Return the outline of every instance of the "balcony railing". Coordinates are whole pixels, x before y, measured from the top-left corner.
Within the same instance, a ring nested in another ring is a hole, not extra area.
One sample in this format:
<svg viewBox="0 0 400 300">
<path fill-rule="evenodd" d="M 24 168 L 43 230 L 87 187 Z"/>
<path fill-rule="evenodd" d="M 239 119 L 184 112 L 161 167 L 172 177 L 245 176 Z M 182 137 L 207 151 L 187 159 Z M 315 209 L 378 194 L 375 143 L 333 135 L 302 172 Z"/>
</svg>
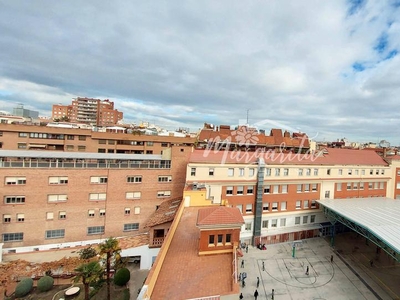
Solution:
<svg viewBox="0 0 400 300">
<path fill-rule="evenodd" d="M 163 243 L 165 238 L 163 237 L 159 237 L 161 238 L 153 238 L 153 241 L 152 246 L 157 246 L 161 247 Z"/>
</svg>

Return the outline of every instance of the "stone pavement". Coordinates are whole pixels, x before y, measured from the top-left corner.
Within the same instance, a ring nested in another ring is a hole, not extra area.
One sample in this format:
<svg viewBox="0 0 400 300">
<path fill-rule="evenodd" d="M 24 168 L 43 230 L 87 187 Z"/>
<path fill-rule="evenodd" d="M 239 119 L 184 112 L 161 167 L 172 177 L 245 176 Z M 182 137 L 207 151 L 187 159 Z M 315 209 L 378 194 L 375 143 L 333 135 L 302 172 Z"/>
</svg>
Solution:
<svg viewBox="0 0 400 300">
<path fill-rule="evenodd" d="M 335 242 L 335 248 L 330 247 L 328 241 L 323 238 L 314 238 L 297 242 L 293 258 L 293 242 L 272 245 L 268 245 L 266 250 L 261 250 L 250 246 L 247 254 L 244 250 L 244 257 L 239 259 L 239 273 L 247 272 L 246 286 L 240 288 L 245 299 L 254 299 L 253 295 L 256 289 L 259 293 L 258 300 L 271 299 L 282 300 L 289 299 L 293 300 L 308 299 L 320 300 L 349 299 L 357 300 L 362 299 L 400 299 L 400 266 L 381 254 L 381 260 L 374 256 L 376 246 L 367 246 L 364 238 L 354 239 L 355 233 L 337 235 Z M 370 266 L 370 255 L 374 257 L 374 265 Z M 242 258 L 244 262 L 244 267 L 240 268 Z M 261 280 L 257 289 L 257 277 Z M 307 266 L 310 271 L 306 275 Z M 333 255 L 333 261 L 331 264 L 331 255 Z M 386 272 L 391 275 L 383 276 Z M 274 288 L 274 297 L 271 293 Z"/>
</svg>

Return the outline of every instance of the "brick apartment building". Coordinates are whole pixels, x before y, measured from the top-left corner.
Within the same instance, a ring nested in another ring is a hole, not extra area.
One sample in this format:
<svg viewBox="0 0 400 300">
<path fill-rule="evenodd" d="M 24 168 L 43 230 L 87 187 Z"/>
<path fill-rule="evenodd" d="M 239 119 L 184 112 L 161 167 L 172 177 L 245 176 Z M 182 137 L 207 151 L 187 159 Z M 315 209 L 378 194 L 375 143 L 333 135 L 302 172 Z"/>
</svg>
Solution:
<svg viewBox="0 0 400 300">
<path fill-rule="evenodd" d="M 103 100 L 91 98 L 82 97 L 78 97 L 73 99 L 71 105 L 65 105 L 57 104 L 52 106 L 52 119 L 61 119 L 64 117 L 68 118 L 71 122 L 75 123 L 79 123 L 92 125 L 99 126 L 111 126 L 116 124 L 123 119 L 123 113 L 118 111 L 119 110 L 114 109 L 114 102 L 107 99 Z"/>
</svg>

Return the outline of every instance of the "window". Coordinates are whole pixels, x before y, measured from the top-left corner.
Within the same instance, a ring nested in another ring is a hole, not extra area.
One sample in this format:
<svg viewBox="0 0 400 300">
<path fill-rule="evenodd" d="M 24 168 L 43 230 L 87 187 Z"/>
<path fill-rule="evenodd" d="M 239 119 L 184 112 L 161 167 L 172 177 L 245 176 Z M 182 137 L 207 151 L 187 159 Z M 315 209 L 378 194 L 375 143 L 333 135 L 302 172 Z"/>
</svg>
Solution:
<svg viewBox="0 0 400 300">
<path fill-rule="evenodd" d="M 23 241 L 23 234 L 22 232 L 20 233 L 6 233 L 2 234 L 2 241 L 5 242 L 22 241 Z"/>
<path fill-rule="evenodd" d="M 354 182 L 353 185 L 353 190 L 357 190 L 358 189 L 358 185 L 357 182 Z"/>
<path fill-rule="evenodd" d="M 54 213 L 52 212 L 46 212 L 46 219 L 49 220 L 53 220 L 54 218 Z"/>
<path fill-rule="evenodd" d="M 128 216 L 128 214 L 129 216 L 131 212 L 130 208 L 125 208 L 124 211 L 124 215 Z"/>
<path fill-rule="evenodd" d="M 242 214 L 243 212 L 242 205 L 240 204 L 236 205 L 236 209 L 237 207 Z"/>
<path fill-rule="evenodd" d="M 214 168 L 209 168 L 209 176 L 214 176 Z"/>
<path fill-rule="evenodd" d="M 304 184 L 304 192 L 309 192 L 310 190 L 310 184 Z"/>
<path fill-rule="evenodd" d="M 352 169 L 348 169 L 348 175 L 352 175 Z"/>
<path fill-rule="evenodd" d="M 66 150 L 69 151 L 73 151 L 74 149 L 74 145 L 66 145 Z"/>
<path fill-rule="evenodd" d="M 355 171 L 355 175 L 359 175 L 359 170 L 357 168 Z"/>
<path fill-rule="evenodd" d="M 226 189 L 226 195 L 233 195 L 233 186 L 227 186 Z"/>
<path fill-rule="evenodd" d="M 369 181 L 368 186 L 369 189 L 373 189 L 373 184 L 374 183 L 370 182 Z M 398 183 L 398 185 L 399 185 L 399 184 Z"/>
<path fill-rule="evenodd" d="M 246 213 L 252 213 L 252 204 L 246 204 Z"/>
<path fill-rule="evenodd" d="M 297 193 L 301 193 L 302 191 L 302 185 L 301 184 L 297 184 Z"/>
<path fill-rule="evenodd" d="M 58 218 L 61 219 L 66 219 L 66 212 L 64 211 L 59 211 L 59 215 Z"/>
<path fill-rule="evenodd" d="M 281 218 L 280 221 L 280 227 L 285 227 L 286 225 L 286 218 Z"/>
<path fill-rule="evenodd" d="M 103 184 L 107 183 L 108 180 L 106 176 L 100 176 L 102 177 L 96 176 L 91 176 L 90 179 L 90 183 L 99 184 Z"/>
<path fill-rule="evenodd" d="M 273 188 L 273 194 L 278 194 L 279 192 L 279 185 L 274 185 Z"/>
<path fill-rule="evenodd" d="M 308 222 L 308 216 L 303 216 L 303 224 L 307 224 Z"/>
<path fill-rule="evenodd" d="M 128 224 L 124 224 L 124 231 L 125 231 L 139 230 L 139 223 L 132 223 Z"/>
<path fill-rule="evenodd" d="M 272 219 L 271 222 L 271 227 L 277 227 L 277 219 Z"/>
<path fill-rule="evenodd" d="M 353 189 L 352 188 L 352 184 L 349 182 L 348 181 L 346 189 L 349 190 Z"/>
<path fill-rule="evenodd" d="M 167 190 L 169 191 L 158 191 L 157 193 L 157 197 L 170 197 L 171 195 L 171 191 Z"/>
<path fill-rule="evenodd" d="M 285 201 L 281 201 L 283 202 L 280 202 L 281 211 L 283 211 L 287 209 L 287 202 Z"/>
<path fill-rule="evenodd" d="M 306 170 L 306 176 L 310 176 L 311 174 L 311 170 L 312 169 L 308 168 Z"/>
<path fill-rule="evenodd" d="M 269 202 L 264 202 L 263 205 L 263 211 L 267 211 L 268 213 L 269 209 Z"/>
<path fill-rule="evenodd" d="M 283 173 L 284 176 L 288 176 L 289 174 L 289 169 L 288 168 L 284 168 Z"/>
<path fill-rule="evenodd" d="M 275 176 L 280 176 L 280 170 L 281 172 L 280 168 L 275 168 Z"/>
<path fill-rule="evenodd" d="M 11 215 L 7 214 L 3 214 L 3 223 L 10 223 L 11 221 Z"/>
<path fill-rule="evenodd" d="M 80 135 L 78 137 L 79 140 L 84 141 L 86 140 L 86 136 Z"/>
<path fill-rule="evenodd" d="M 266 168 L 265 171 L 265 175 L 267 176 L 271 176 L 271 168 Z"/>
<path fill-rule="evenodd" d="M 262 223 L 262 228 L 268 228 L 268 220 L 263 220 Z"/>
<path fill-rule="evenodd" d="M 364 183 L 362 182 L 359 183 L 359 188 L 360 190 L 364 190 Z"/>
<path fill-rule="evenodd" d="M 18 149 L 26 149 L 27 148 L 27 144 L 25 143 L 18 143 Z"/>
<path fill-rule="evenodd" d="M 381 171 L 381 175 L 384 175 L 385 174 L 385 170 L 383 168 Z"/>
<path fill-rule="evenodd" d="M 226 234 L 226 241 L 225 239 L 226 244 L 230 244 L 231 242 L 231 234 Z"/>
<path fill-rule="evenodd" d="M 158 176 L 158 182 L 171 182 L 172 180 L 172 176 Z"/>
<path fill-rule="evenodd" d="M 127 182 L 130 183 L 141 183 L 142 181 L 142 176 L 128 176 L 127 178 Z"/>
<path fill-rule="evenodd" d="M 373 169 L 370 169 L 370 175 L 373 175 Z"/>
<path fill-rule="evenodd" d="M 66 194 L 55 194 L 53 195 L 48 195 L 48 202 L 63 202 L 67 201 L 68 198 Z"/>
<path fill-rule="evenodd" d="M 311 203 L 311 208 L 316 208 L 316 200 L 312 200 Z"/>
<path fill-rule="evenodd" d="M 28 137 L 28 133 L 24 132 L 19 132 L 19 135 L 17 136 L 22 137 Z"/>
<path fill-rule="evenodd" d="M 330 198 L 330 191 L 325 191 L 325 196 L 326 200 L 328 198 Z"/>
<path fill-rule="evenodd" d="M 312 192 L 317 192 L 317 184 L 312 184 Z"/>
<path fill-rule="evenodd" d="M 281 185 L 281 193 L 287 193 L 288 191 L 288 185 Z"/>
<path fill-rule="evenodd" d="M 59 229 L 55 230 L 47 230 L 45 233 L 45 237 L 46 239 L 63 238 L 65 237 L 65 229 Z"/>
<path fill-rule="evenodd" d="M 300 217 L 295 217 L 295 225 L 299 225 L 300 223 Z"/>
<path fill-rule="evenodd" d="M 153 146 L 154 144 L 154 142 L 152 141 L 147 141 L 146 144 L 148 146 Z"/>
<path fill-rule="evenodd" d="M 244 168 L 239 168 L 239 176 L 242 177 L 244 176 Z"/>
<path fill-rule="evenodd" d="M 162 144 L 161 142 L 161 146 L 164 147 L 168 147 L 168 143 L 163 142 Z"/>
<path fill-rule="evenodd" d="M 315 223 L 315 220 L 316 216 L 315 215 L 311 215 L 310 218 L 310 223 Z"/>
<path fill-rule="evenodd" d="M 336 190 L 338 191 L 342 191 L 342 183 L 337 183 L 336 186 Z"/>
<path fill-rule="evenodd" d="M 26 183 L 26 177 L 5 177 L 5 184 L 8 185 L 25 185 Z"/>
<path fill-rule="evenodd" d="M 236 187 L 237 195 L 243 195 L 244 191 L 244 187 L 242 186 L 238 186 Z"/>
<path fill-rule="evenodd" d="M 270 185 L 266 185 L 265 187 L 264 185 L 264 194 L 269 194 L 271 191 Z"/>
<path fill-rule="evenodd" d="M 7 204 L 26 203 L 25 202 L 25 196 L 5 196 L 4 199 L 4 203 Z"/>
<path fill-rule="evenodd" d="M 218 234 L 217 237 L 217 244 L 222 245 L 223 239 L 223 235 L 222 234 Z"/>
<path fill-rule="evenodd" d="M 301 209 L 301 200 L 297 200 L 296 203 L 296 209 Z"/>
<path fill-rule="evenodd" d="M 191 176 L 196 176 L 196 168 L 191 168 Z"/>
<path fill-rule="evenodd" d="M 273 202 L 272 205 L 272 211 L 277 211 L 278 209 L 278 202 Z"/>
<path fill-rule="evenodd" d="M 78 145 L 78 151 L 84 152 L 85 150 L 86 152 L 86 146 Z"/>
<path fill-rule="evenodd" d="M 251 231 L 252 225 L 252 223 L 245 223 L 245 230 L 247 231 Z"/>
<path fill-rule="evenodd" d="M 375 174 L 378 175 L 379 175 L 379 169 L 376 169 Z"/>
<path fill-rule="evenodd" d="M 300 168 L 298 170 L 298 176 L 303 176 L 303 170 L 304 169 Z"/>
<path fill-rule="evenodd" d="M 327 169 L 327 175 L 331 175 L 331 169 Z"/>
<path fill-rule="evenodd" d="M 126 192 L 126 198 L 127 200 L 136 199 L 140 199 L 141 197 L 141 192 L 139 191 L 135 191 L 133 192 Z"/>
<path fill-rule="evenodd" d="M 138 207 L 134 207 L 134 214 L 136 215 L 140 214 L 141 208 L 137 206 Z"/>
<path fill-rule="evenodd" d="M 106 199 L 106 193 L 90 193 L 89 196 L 89 200 L 92 201 L 105 201 Z"/>
<path fill-rule="evenodd" d="M 314 175 L 317 176 L 318 174 L 318 169 L 315 168 L 314 171 Z"/>
<path fill-rule="evenodd" d="M 252 186 L 247 186 L 247 194 L 253 194 L 254 190 L 254 187 Z"/>
<path fill-rule="evenodd" d="M 379 187 L 379 183 L 378 182 L 374 182 L 374 189 L 378 189 Z"/>
<path fill-rule="evenodd" d="M 98 140 L 98 144 L 106 144 L 107 141 L 105 140 L 100 140 L 102 139 Z"/>
<path fill-rule="evenodd" d="M 379 184 L 380 186 L 379 187 L 380 189 L 384 189 L 384 182 L 380 182 Z"/>
<path fill-rule="evenodd" d="M 209 245 L 214 245 L 215 243 L 215 236 L 213 235 L 209 235 Z"/>
<path fill-rule="evenodd" d="M 250 168 L 249 171 L 249 177 L 253 177 L 255 174 L 255 169 L 254 168 Z"/>
<path fill-rule="evenodd" d="M 68 176 L 50 176 L 49 179 L 49 184 L 68 184 Z"/>
<path fill-rule="evenodd" d="M 94 217 L 95 215 L 95 210 L 94 209 L 90 209 L 89 211 L 88 209 L 88 217 Z"/>
<path fill-rule="evenodd" d="M 90 235 L 99 234 L 103 234 L 104 232 L 104 226 L 92 226 L 87 228 L 87 234 Z"/>
<path fill-rule="evenodd" d="M 309 207 L 309 200 L 303 200 L 303 208 L 306 209 Z"/>
<path fill-rule="evenodd" d="M 234 176 L 234 168 L 228 168 L 228 176 L 230 177 Z"/>
<path fill-rule="evenodd" d="M 365 169 L 361 170 L 361 175 L 365 175 L 365 170 L 363 170 Z"/>
<path fill-rule="evenodd" d="M 343 174 L 343 170 L 341 169 L 338 170 L 338 175 L 342 175 Z"/>
</svg>

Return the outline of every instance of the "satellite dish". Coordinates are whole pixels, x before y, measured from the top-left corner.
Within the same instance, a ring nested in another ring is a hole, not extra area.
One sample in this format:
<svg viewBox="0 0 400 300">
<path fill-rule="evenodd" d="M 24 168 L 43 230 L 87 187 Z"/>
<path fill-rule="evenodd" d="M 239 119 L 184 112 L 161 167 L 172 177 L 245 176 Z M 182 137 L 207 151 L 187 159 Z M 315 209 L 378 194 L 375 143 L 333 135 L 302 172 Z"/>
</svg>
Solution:
<svg viewBox="0 0 400 300">
<path fill-rule="evenodd" d="M 379 146 L 382 148 L 388 148 L 390 147 L 390 143 L 389 142 L 385 140 L 381 140 L 379 143 Z"/>
</svg>

